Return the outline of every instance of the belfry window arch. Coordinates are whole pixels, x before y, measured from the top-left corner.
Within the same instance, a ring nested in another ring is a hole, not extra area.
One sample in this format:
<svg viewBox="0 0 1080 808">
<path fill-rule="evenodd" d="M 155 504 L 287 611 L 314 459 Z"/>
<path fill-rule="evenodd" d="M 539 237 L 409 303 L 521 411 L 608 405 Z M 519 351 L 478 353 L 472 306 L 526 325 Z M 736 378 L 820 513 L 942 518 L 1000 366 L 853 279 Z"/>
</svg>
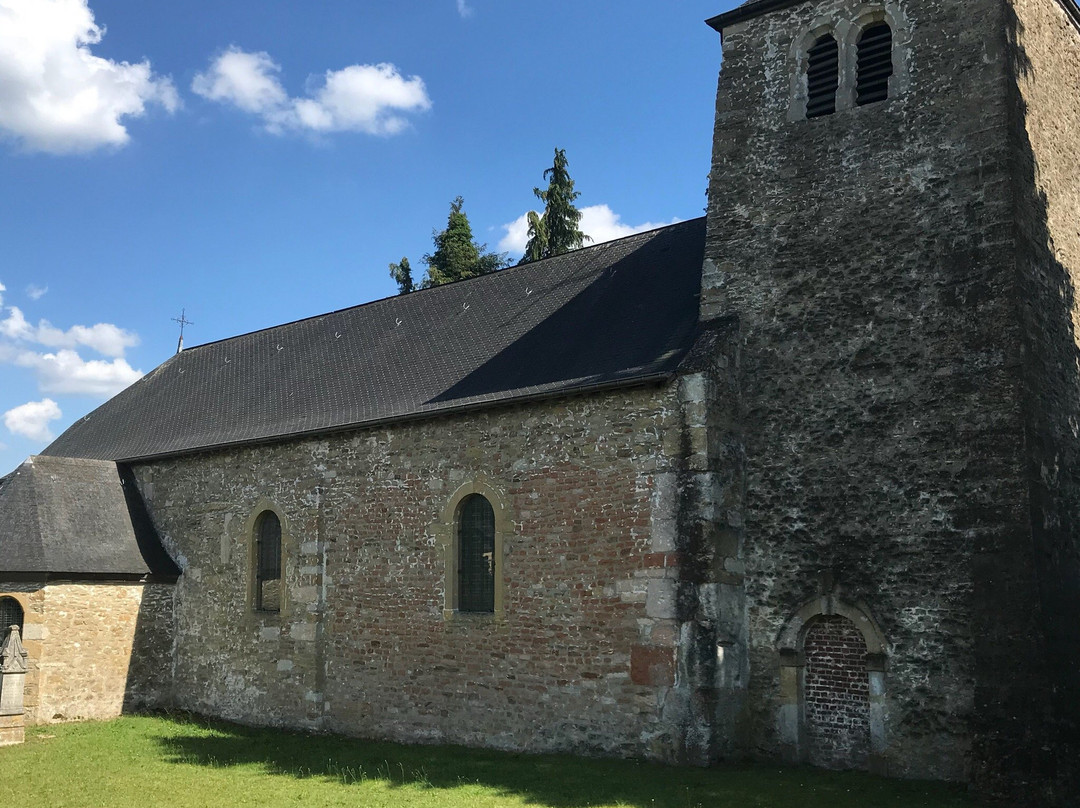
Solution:
<svg viewBox="0 0 1080 808">
<path fill-rule="evenodd" d="M 887 21 L 881 20 L 870 23 L 859 32 L 856 48 L 856 72 L 855 103 L 859 106 L 885 100 L 889 97 L 889 80 L 893 73 L 893 45 L 892 30 Z"/>
<path fill-rule="evenodd" d="M 817 38 L 808 50 L 807 55 L 806 80 L 807 84 L 806 115 L 807 119 L 833 114 L 836 110 L 836 102 L 839 85 L 839 50 L 836 38 L 830 33 L 825 33 Z"/>
<path fill-rule="evenodd" d="M 819 16 L 792 44 L 791 99 L 787 116 L 790 121 L 810 120 L 892 99 L 905 93 L 909 87 L 910 36 L 908 23 L 901 9 L 873 4 L 859 6 L 850 16 L 839 14 Z"/>
</svg>

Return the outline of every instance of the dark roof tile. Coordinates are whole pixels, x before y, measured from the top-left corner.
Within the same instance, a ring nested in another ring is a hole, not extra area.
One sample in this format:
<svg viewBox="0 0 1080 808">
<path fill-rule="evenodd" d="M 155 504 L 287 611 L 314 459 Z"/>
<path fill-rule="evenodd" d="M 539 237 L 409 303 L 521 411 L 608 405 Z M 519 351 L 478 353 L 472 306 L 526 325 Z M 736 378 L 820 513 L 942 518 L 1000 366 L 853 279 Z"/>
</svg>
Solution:
<svg viewBox="0 0 1080 808">
<path fill-rule="evenodd" d="M 596 386 L 634 383 L 672 373 L 690 346 L 696 326 L 705 230 L 705 219 L 696 219 L 459 283 L 395 297 L 184 350 L 72 426 L 45 450 L 44 454 L 117 460 L 132 460 L 356 426 Z"/>
<path fill-rule="evenodd" d="M 179 571 L 163 550 L 132 480 L 122 481 L 115 463 L 106 461 L 40 456 L 30 458 L 0 481 L 0 571 L 7 573 L 110 575 L 126 577 L 152 574 L 175 577 Z"/>
</svg>

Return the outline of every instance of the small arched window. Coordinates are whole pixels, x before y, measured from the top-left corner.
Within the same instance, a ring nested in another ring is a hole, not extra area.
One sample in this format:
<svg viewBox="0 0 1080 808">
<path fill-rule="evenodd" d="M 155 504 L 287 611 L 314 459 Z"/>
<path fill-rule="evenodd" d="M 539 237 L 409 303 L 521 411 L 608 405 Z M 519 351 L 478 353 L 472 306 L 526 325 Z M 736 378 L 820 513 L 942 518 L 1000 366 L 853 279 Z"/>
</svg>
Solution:
<svg viewBox="0 0 1080 808">
<path fill-rule="evenodd" d="M 259 515 L 255 525 L 255 608 L 260 611 L 277 612 L 281 610 L 281 524 L 278 515 L 268 510 Z"/>
<path fill-rule="evenodd" d="M 495 612 L 495 579 L 496 569 L 495 546 L 495 516 L 492 506 L 484 496 L 472 493 L 462 501 L 459 511 L 457 528 L 458 536 L 458 610 L 465 612 Z"/>
<path fill-rule="evenodd" d="M 856 104 L 860 106 L 888 99 L 889 79 L 893 73 L 892 50 L 892 31 L 887 22 L 879 22 L 869 26 L 862 31 L 858 41 L 857 49 Z"/>
<path fill-rule="evenodd" d="M 839 58 L 837 41 L 830 33 L 818 38 L 808 51 L 807 76 L 807 102 L 806 115 L 807 119 L 835 113 L 836 108 L 836 99 L 839 82 Z"/>
<path fill-rule="evenodd" d="M 5 596 L 0 598 L 0 640 L 5 638 L 9 629 L 13 625 L 17 625 L 21 634 L 23 630 L 24 616 L 24 612 L 20 603 L 13 597 Z"/>
</svg>

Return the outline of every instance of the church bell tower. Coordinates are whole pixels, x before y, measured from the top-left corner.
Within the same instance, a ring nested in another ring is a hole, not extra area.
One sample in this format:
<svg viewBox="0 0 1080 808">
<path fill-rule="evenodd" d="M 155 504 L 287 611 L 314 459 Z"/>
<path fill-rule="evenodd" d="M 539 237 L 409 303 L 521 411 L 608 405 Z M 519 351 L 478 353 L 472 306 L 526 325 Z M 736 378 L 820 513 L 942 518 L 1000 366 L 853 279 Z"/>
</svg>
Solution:
<svg viewBox="0 0 1080 808">
<path fill-rule="evenodd" d="M 736 319 L 746 459 L 743 545 L 749 668 L 745 744 L 823 766 L 876 769 L 895 775 L 971 781 L 985 791 L 1053 802 L 1077 776 L 1080 672 L 1080 364 L 1076 292 L 1080 269 L 1080 14 L 1073 0 L 754 0 L 708 21 L 722 36 L 701 305 L 702 320 Z M 843 646 L 850 658 L 838 674 L 819 649 Z"/>
</svg>

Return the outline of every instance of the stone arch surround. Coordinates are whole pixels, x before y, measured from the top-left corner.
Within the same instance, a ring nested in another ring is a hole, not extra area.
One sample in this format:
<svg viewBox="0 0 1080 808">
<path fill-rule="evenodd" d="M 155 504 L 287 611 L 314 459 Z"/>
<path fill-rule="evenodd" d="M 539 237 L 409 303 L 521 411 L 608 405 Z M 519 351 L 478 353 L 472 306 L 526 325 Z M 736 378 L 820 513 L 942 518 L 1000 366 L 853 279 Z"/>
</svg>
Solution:
<svg viewBox="0 0 1080 808">
<path fill-rule="evenodd" d="M 825 595 L 807 602 L 784 624 L 776 643 L 780 658 L 780 701 L 777 722 L 785 757 L 796 762 L 806 762 L 833 767 L 858 767 L 881 773 L 886 773 L 887 740 L 886 733 L 885 667 L 887 648 L 883 634 L 865 606 L 846 602 L 834 595 Z M 823 741 L 821 718 L 831 705 L 823 703 L 822 710 L 807 707 L 808 674 L 810 692 L 825 692 L 829 688 L 820 688 L 827 678 L 833 677 L 835 703 L 850 701 L 854 708 L 838 721 L 853 721 L 861 708 L 854 705 L 865 693 L 865 730 L 852 728 L 851 737 L 865 731 L 865 744 L 860 750 L 848 744 Z M 861 639 L 866 685 L 851 682 Z M 845 688 L 841 682 L 846 676 L 849 680 Z"/>
<path fill-rule="evenodd" d="M 496 483 L 483 475 L 477 475 L 458 487 L 448 499 L 437 521 L 430 526 L 429 531 L 435 536 L 444 558 L 445 573 L 444 580 L 444 619 L 453 619 L 459 616 L 457 608 L 457 524 L 460 507 L 465 499 L 474 494 L 479 494 L 487 500 L 493 509 L 495 521 L 494 554 L 495 560 L 495 578 L 494 609 L 492 613 L 466 613 L 467 618 L 502 620 L 505 614 L 505 577 L 504 565 L 506 540 L 512 531 L 512 522 L 506 494 Z"/>
<path fill-rule="evenodd" d="M 806 727 L 807 757 L 811 764 L 828 768 L 866 768 L 869 752 L 869 688 L 866 664 L 866 647 L 864 639 L 851 620 L 841 615 L 821 615 L 810 622 L 803 640 L 804 666 L 801 696 Z"/>
</svg>

